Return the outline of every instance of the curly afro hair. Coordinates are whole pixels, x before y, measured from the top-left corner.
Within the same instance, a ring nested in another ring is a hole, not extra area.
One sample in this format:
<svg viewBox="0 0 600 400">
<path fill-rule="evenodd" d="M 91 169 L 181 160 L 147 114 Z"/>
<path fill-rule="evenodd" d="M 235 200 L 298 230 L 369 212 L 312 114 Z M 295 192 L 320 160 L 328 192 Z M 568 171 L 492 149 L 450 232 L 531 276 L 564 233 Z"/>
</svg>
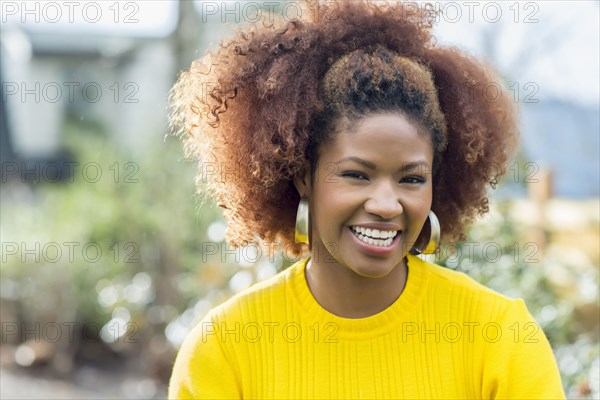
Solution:
<svg viewBox="0 0 600 400">
<path fill-rule="evenodd" d="M 518 140 L 513 102 L 501 89 L 491 96 L 489 86 L 499 89 L 498 79 L 491 68 L 454 48 L 437 47 L 431 32 L 432 12 L 404 3 L 373 4 L 367 1 L 329 1 L 305 0 L 304 11 L 298 19 L 250 27 L 237 33 L 230 41 L 193 63 L 189 71 L 182 72 L 170 93 L 171 123 L 184 138 L 186 154 L 199 161 L 197 180 L 200 192 L 215 198 L 228 222 L 226 238 L 234 248 L 258 241 L 282 244 L 288 253 L 298 255 L 308 250 L 306 245 L 294 243 L 295 216 L 300 198 L 292 182 L 308 160 L 314 172 L 319 146 L 332 138 L 339 121 L 352 121 L 374 112 L 399 112 L 420 124 L 431 137 L 434 155 L 432 208 L 440 220 L 443 241 L 464 240 L 465 226 L 489 210 L 486 186 L 495 187 L 516 147 Z"/>
</svg>

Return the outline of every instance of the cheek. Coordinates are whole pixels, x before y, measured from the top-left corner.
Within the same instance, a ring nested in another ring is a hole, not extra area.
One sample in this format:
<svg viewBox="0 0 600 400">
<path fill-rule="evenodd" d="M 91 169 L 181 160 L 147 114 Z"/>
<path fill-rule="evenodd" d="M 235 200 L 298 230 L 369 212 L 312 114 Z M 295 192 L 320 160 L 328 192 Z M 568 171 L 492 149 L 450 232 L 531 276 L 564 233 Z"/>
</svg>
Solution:
<svg viewBox="0 0 600 400">
<path fill-rule="evenodd" d="M 410 213 L 412 221 L 410 222 L 413 224 L 423 224 L 426 220 L 430 211 L 432 203 L 432 195 L 431 186 L 425 190 L 418 196 L 416 196 L 410 200 L 410 202 L 405 203 L 405 210 Z"/>
<path fill-rule="evenodd" d="M 344 195 L 343 191 L 336 187 L 335 183 L 323 183 L 315 188 L 313 195 L 313 206 L 315 211 L 311 216 L 313 219 L 313 225 L 318 231 L 320 235 L 335 234 L 339 231 L 339 226 L 347 222 L 355 209 L 355 201 L 353 201 L 351 196 Z"/>
</svg>

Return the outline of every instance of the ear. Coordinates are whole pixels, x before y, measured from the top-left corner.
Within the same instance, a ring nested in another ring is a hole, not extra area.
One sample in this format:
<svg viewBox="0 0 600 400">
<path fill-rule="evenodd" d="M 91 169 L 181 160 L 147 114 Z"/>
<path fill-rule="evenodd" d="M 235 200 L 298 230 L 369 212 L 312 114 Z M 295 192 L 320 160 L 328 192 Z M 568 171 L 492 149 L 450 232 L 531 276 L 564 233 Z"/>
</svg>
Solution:
<svg viewBox="0 0 600 400">
<path fill-rule="evenodd" d="M 298 175 L 294 178 L 293 182 L 301 198 L 304 197 L 309 197 L 311 194 L 312 185 L 311 184 L 311 180 L 310 163 L 306 160 L 302 169 Z"/>
</svg>

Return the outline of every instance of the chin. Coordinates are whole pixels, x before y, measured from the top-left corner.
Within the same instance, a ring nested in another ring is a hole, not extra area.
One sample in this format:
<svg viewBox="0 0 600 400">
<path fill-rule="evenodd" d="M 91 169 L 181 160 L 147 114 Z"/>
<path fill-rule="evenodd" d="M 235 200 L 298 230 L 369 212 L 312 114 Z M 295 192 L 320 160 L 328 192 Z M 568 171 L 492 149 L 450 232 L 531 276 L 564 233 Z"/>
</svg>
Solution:
<svg viewBox="0 0 600 400">
<path fill-rule="evenodd" d="M 372 264 L 369 266 L 363 266 L 365 267 L 357 266 L 349 268 L 358 275 L 367 278 L 382 278 L 386 276 L 393 270 L 394 266 L 385 267 L 381 266 L 378 268 Z"/>
</svg>

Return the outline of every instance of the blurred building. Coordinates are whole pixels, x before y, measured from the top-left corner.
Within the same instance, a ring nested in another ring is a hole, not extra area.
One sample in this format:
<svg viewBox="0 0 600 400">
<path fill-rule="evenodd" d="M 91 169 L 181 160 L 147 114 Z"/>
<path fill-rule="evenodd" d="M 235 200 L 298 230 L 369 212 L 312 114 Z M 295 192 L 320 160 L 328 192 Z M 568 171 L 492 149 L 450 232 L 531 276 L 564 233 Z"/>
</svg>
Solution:
<svg viewBox="0 0 600 400">
<path fill-rule="evenodd" d="M 522 145 L 530 160 L 536 163 L 541 168 L 548 168 L 552 170 L 553 195 L 558 197 L 579 198 L 600 197 L 600 114 L 597 107 L 586 107 L 558 99 L 550 99 L 539 102 L 525 105 L 522 111 L 524 127 Z M 535 174 L 534 168 L 528 171 L 521 167 L 520 174 Z"/>
</svg>

